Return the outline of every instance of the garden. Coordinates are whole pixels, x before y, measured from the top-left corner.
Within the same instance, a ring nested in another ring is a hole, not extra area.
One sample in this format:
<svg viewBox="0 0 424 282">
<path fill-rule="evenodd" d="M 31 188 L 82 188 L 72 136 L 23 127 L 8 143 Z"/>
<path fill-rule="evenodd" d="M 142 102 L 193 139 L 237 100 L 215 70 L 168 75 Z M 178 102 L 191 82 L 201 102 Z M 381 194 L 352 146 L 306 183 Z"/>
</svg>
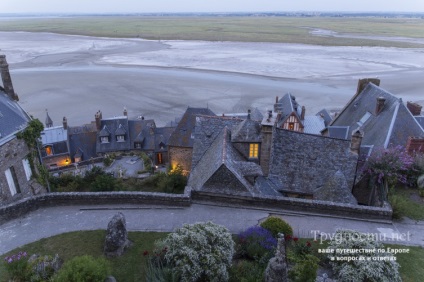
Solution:
<svg viewBox="0 0 424 282">
<path fill-rule="evenodd" d="M 394 254 L 390 252 L 378 253 L 370 251 L 362 255 L 338 254 L 339 260 L 333 261 L 335 250 L 366 250 L 397 249 L 406 247 L 391 245 L 384 246 L 379 242 L 355 231 L 347 230 L 338 230 L 332 240 L 323 242 L 311 239 L 301 239 L 293 235 L 291 226 L 278 217 L 269 217 L 259 225 L 253 226 L 238 234 L 232 234 L 224 227 L 210 222 L 185 225 L 171 233 L 139 232 L 129 232 L 128 237 L 133 243 L 120 257 L 108 258 L 103 255 L 103 246 L 105 239 L 105 230 L 73 232 L 43 239 L 14 250 L 1 257 L 0 274 L 0 281 L 103 281 L 111 275 L 118 281 L 271 281 L 264 279 L 273 273 L 270 261 L 278 261 L 281 265 L 277 273 L 284 273 L 289 279 L 284 281 L 316 281 L 318 274 L 318 279 L 334 278 L 340 281 L 420 281 L 424 274 L 422 267 L 424 260 L 424 250 L 420 247 L 407 247 L 408 253 Z M 353 257 L 362 257 L 361 261 L 347 261 Z M 281 253 L 285 254 L 283 259 L 275 259 Z M 284 233 L 285 237 L 279 237 L 278 233 Z"/>
</svg>

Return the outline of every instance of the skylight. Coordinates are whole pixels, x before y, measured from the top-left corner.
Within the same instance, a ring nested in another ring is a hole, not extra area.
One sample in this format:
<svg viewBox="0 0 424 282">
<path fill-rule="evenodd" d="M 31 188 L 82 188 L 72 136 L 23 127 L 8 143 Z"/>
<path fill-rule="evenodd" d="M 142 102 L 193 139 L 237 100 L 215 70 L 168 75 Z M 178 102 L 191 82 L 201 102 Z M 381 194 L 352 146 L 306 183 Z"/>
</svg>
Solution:
<svg viewBox="0 0 424 282">
<path fill-rule="evenodd" d="M 366 112 L 362 117 L 357 123 L 360 127 L 361 126 L 369 119 L 372 114 L 370 112 Z"/>
</svg>

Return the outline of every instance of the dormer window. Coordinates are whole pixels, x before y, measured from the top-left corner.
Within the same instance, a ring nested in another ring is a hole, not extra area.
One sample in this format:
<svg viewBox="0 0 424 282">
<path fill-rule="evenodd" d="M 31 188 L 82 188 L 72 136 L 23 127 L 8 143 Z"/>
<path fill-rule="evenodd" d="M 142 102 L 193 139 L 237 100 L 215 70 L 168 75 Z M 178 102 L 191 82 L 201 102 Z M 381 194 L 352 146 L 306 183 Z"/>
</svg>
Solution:
<svg viewBox="0 0 424 282">
<path fill-rule="evenodd" d="M 109 137 L 105 136 L 104 137 L 100 137 L 100 141 L 102 144 L 111 142 L 109 141 Z"/>
<path fill-rule="evenodd" d="M 125 142 L 125 138 L 126 132 L 125 128 L 121 125 L 123 124 L 119 124 L 119 126 L 117 130 L 115 131 L 116 141 L 119 142 Z"/>
<path fill-rule="evenodd" d="M 259 148 L 259 144 L 257 143 L 252 143 L 250 144 L 249 145 L 249 158 L 253 159 L 257 159 L 258 157 Z"/>
<path fill-rule="evenodd" d="M 123 135 L 117 135 L 116 137 L 116 141 L 119 142 L 124 142 L 125 140 L 125 136 Z"/>
</svg>

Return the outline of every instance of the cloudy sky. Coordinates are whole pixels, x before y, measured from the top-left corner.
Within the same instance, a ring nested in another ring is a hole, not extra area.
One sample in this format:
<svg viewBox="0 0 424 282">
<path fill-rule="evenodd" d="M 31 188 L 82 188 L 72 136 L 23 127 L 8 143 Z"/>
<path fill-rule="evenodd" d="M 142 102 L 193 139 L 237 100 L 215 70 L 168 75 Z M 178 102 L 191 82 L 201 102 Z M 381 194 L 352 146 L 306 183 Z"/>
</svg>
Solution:
<svg viewBox="0 0 424 282">
<path fill-rule="evenodd" d="M 227 12 L 238 11 L 242 12 L 247 11 L 374 11 L 424 12 L 424 0 L 121 0 L 117 1 L 105 0 L 0 0 L 0 13 L 49 13 L 53 12 L 86 13 L 104 13 L 153 12 Z"/>
</svg>

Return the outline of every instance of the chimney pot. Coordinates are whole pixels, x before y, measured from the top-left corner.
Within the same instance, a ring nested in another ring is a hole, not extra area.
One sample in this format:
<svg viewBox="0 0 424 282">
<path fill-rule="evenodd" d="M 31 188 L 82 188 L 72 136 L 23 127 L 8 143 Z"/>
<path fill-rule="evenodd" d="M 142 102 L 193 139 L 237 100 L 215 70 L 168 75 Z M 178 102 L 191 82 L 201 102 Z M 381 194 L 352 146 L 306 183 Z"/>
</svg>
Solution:
<svg viewBox="0 0 424 282">
<path fill-rule="evenodd" d="M 377 97 L 376 107 L 375 114 L 377 115 L 383 110 L 386 99 L 383 97 Z"/>
</svg>

